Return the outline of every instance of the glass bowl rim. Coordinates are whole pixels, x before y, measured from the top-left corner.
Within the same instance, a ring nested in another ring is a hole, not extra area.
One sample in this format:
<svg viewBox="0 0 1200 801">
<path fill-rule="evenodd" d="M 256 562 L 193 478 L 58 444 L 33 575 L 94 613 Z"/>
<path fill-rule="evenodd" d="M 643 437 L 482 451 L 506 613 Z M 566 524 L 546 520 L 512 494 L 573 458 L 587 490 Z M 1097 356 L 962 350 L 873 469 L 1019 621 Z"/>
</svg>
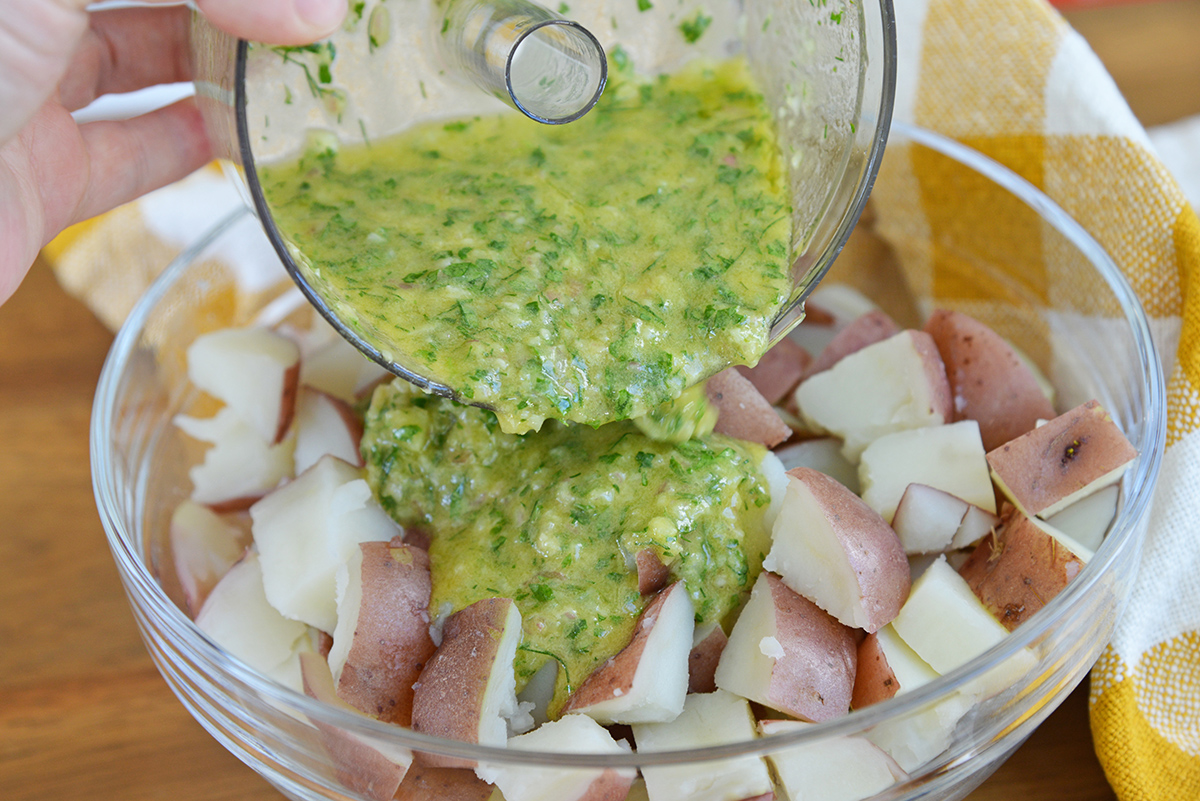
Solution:
<svg viewBox="0 0 1200 801">
<path fill-rule="evenodd" d="M 210 680 L 236 679 L 258 695 L 317 721 L 375 739 L 422 751 L 484 762 L 563 767 L 624 768 L 690 763 L 747 756 L 758 756 L 830 737 L 854 734 L 948 697 L 1047 633 L 1105 575 L 1108 567 L 1131 548 L 1140 553 L 1145 531 L 1144 523 L 1161 463 L 1166 427 L 1165 383 L 1146 317 L 1139 300 L 1118 267 L 1086 230 L 1037 188 L 1002 165 L 950 138 L 898 121 L 892 125 L 899 134 L 976 170 L 1036 210 L 1091 261 L 1120 303 L 1140 358 L 1145 396 L 1143 425 L 1145 440 L 1124 484 L 1130 489 L 1106 539 L 1084 570 L 1046 607 L 996 645 L 960 667 L 909 692 L 830 721 L 806 726 L 803 730 L 727 744 L 685 750 L 605 754 L 529 751 L 480 745 L 430 736 L 330 706 L 277 684 L 225 652 L 168 597 L 140 555 L 121 514 L 119 491 L 111 482 L 115 472 L 108 449 L 111 420 L 116 419 L 123 372 L 139 344 L 144 325 L 153 309 L 197 256 L 236 223 L 250 215 L 250 209 L 237 209 L 174 260 L 139 300 L 118 333 L 103 366 L 94 401 L 89 433 L 94 493 L 107 539 L 133 604 L 170 629 L 174 647 L 201 659 Z"/>
</svg>

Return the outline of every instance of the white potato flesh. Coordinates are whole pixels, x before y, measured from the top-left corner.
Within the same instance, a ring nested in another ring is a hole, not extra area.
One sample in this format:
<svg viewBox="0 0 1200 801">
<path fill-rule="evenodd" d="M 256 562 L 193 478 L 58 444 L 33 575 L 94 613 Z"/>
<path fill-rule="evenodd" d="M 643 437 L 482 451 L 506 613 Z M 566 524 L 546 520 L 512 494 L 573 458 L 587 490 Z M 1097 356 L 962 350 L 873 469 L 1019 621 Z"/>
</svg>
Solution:
<svg viewBox="0 0 1200 801">
<path fill-rule="evenodd" d="M 174 565 L 190 614 L 195 615 L 212 589 L 231 567 L 242 558 L 248 542 L 242 530 L 231 524 L 207 507 L 186 498 L 174 510 L 170 524 L 169 535 Z"/>
<path fill-rule="evenodd" d="M 518 764 L 494 764 L 485 762 L 476 766 L 475 771 L 479 778 L 496 786 L 503 794 L 505 801 L 577 801 L 586 797 L 590 801 L 624 801 L 636 774 L 634 769 L 547 768 Z M 527 733 L 508 739 L 508 749 L 548 753 L 571 753 L 620 754 L 629 752 L 628 746 L 614 740 L 611 734 L 599 724 L 585 715 L 569 714 Z"/>
<path fill-rule="evenodd" d="M 347 402 L 324 393 L 302 386 L 297 399 L 295 422 L 294 472 L 298 475 L 313 465 L 324 455 L 332 455 L 357 467 L 363 464 L 359 446 L 362 435 L 362 428 Z"/>
<path fill-rule="evenodd" d="M 954 693 L 947 697 L 938 699 L 902 717 L 890 718 L 866 731 L 866 737 L 894 759 L 901 768 L 910 773 L 915 773 L 918 768 L 945 751 L 951 743 L 957 722 L 973 707 L 974 699 L 960 693 Z"/>
<path fill-rule="evenodd" d="M 245 421 L 267 442 L 278 442 L 283 436 L 292 417 L 300 367 L 300 348 L 294 341 L 265 327 L 220 329 L 198 337 L 187 349 L 188 377 L 196 387 L 223 402 L 241 419 Z"/>
<path fill-rule="evenodd" d="M 251 550 L 223 576 L 209 595 L 196 618 L 196 625 L 223 648 L 246 664 L 264 674 L 285 673 L 284 667 L 302 650 L 307 650 L 308 628 L 303 623 L 285 618 L 267 600 L 263 586 L 263 577 L 259 555 Z"/>
<path fill-rule="evenodd" d="M 364 389 L 389 375 L 387 371 L 361 353 L 322 320 L 319 324 L 329 331 L 329 338 L 314 348 L 304 359 L 301 365 L 300 378 L 301 383 L 346 401 L 353 401 Z"/>
<path fill-rule="evenodd" d="M 964 549 L 974 545 L 995 528 L 1000 522 L 999 516 L 977 506 L 969 505 L 958 530 L 955 534 L 949 547 L 954 550 Z"/>
<path fill-rule="evenodd" d="M 689 695 L 683 711 L 675 720 L 667 723 L 638 724 L 633 727 L 635 742 L 639 753 L 691 749 L 720 744 L 751 741 L 756 737 L 755 724 L 747 700 L 718 689 L 715 693 Z M 646 767 L 642 770 L 650 801 L 742 801 L 772 792 L 772 784 L 766 763 L 760 757 L 742 757 L 687 765 Z"/>
<path fill-rule="evenodd" d="M 943 675 L 966 663 L 1003 640 L 1009 632 L 977 597 L 968 584 L 942 557 L 930 565 L 913 585 L 909 598 L 892 624 L 897 634 L 934 670 Z M 985 697 L 1001 692 L 1026 673 L 1036 660 L 1028 649 L 1023 649 L 972 683 L 969 692 Z"/>
<path fill-rule="evenodd" d="M 951 403 L 949 389 L 943 366 L 931 338 L 922 332 L 908 330 L 864 348 L 842 359 L 830 369 L 804 380 L 795 390 L 794 398 L 804 422 L 814 429 L 831 433 L 843 440 L 843 452 L 847 459 L 855 462 L 870 443 L 882 436 L 904 430 L 941 425 L 951 417 Z"/>
<path fill-rule="evenodd" d="M 779 574 L 788 586 L 847 625 L 872 632 L 893 618 L 909 592 L 910 574 L 900 541 L 885 521 L 853 493 L 823 474 L 805 467 L 791 470 L 782 508 L 772 531 L 772 548 L 763 564 L 765 569 Z"/>
<path fill-rule="evenodd" d="M 766 451 L 760 464 L 760 470 L 766 479 L 770 495 L 770 500 L 763 517 L 763 531 L 758 533 L 757 537 L 753 536 L 753 532 L 746 532 L 746 553 L 752 553 L 752 547 L 757 545 L 764 556 L 770 549 L 770 533 L 782 507 L 784 494 L 788 481 L 785 466 L 774 452 Z"/>
<path fill-rule="evenodd" d="M 960 498 L 937 488 L 918 483 L 910 483 L 904 491 L 896 508 L 891 523 L 907 554 L 939 553 L 948 549 L 964 518 L 969 505 Z"/>
<path fill-rule="evenodd" d="M 337 623 L 336 576 L 339 567 L 345 564 L 363 541 L 387 541 L 403 532 L 379 506 L 358 469 L 334 457 L 325 456 L 305 473 L 261 499 L 250 509 L 253 536 L 261 557 L 267 598 L 284 616 L 305 622 L 331 635 Z"/>
<path fill-rule="evenodd" d="M 886 520 L 891 521 L 901 498 L 909 484 L 917 483 L 935 487 L 992 513 L 996 511 L 995 496 L 978 426 L 974 420 L 966 420 L 951 424 L 894 433 L 875 440 L 864 451 L 858 467 L 862 499 Z"/>
<path fill-rule="evenodd" d="M 1052 527 L 1093 552 L 1099 548 L 1116 514 L 1120 493 L 1119 485 L 1113 484 L 1068 506 L 1045 521 Z"/>
<path fill-rule="evenodd" d="M 818 471 L 834 479 L 855 493 L 859 493 L 858 474 L 857 466 L 846 459 L 842 452 L 842 445 L 838 439 L 830 437 L 819 437 L 798 442 L 778 449 L 775 453 L 785 470 L 797 467 L 807 467 Z"/>
<path fill-rule="evenodd" d="M 190 468 L 189 475 L 193 485 L 191 499 L 219 510 L 245 508 L 293 475 L 295 441 L 291 436 L 274 445 L 261 438 L 256 430 L 226 406 L 211 418 L 195 418 L 183 415 L 176 416 L 173 421 L 181 431 L 194 439 L 213 444 L 205 453 L 203 462 Z"/>
<path fill-rule="evenodd" d="M 897 763 L 869 740 L 859 737 L 848 736 L 822 739 L 814 742 L 770 752 L 768 757 L 790 801 L 861 801 L 880 793 L 907 776 Z M 814 724 L 796 721 L 771 720 L 759 722 L 760 730 L 765 737 L 802 730 Z"/>
</svg>

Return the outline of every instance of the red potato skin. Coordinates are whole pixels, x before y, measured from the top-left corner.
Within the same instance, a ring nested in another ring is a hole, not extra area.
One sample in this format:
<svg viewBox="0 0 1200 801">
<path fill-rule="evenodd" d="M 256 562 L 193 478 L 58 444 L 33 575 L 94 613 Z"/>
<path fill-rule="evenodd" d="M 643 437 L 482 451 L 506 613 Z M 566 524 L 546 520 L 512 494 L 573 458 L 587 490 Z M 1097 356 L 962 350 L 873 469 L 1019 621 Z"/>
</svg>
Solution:
<svg viewBox="0 0 1200 801">
<path fill-rule="evenodd" d="M 285 370 L 282 383 L 281 406 L 279 419 L 272 444 L 277 444 L 283 440 L 291 426 L 295 413 L 299 384 L 301 362 L 298 357 L 295 362 Z"/>
<path fill-rule="evenodd" d="M 1025 513 L 1035 515 L 1136 457 L 1138 453 L 1101 406 L 1093 399 L 987 453 L 987 461 L 993 473 L 1001 479 Z"/>
<path fill-rule="evenodd" d="M 267 493 L 242 496 L 231 498 L 216 502 L 205 504 L 209 509 L 219 514 L 223 514 L 246 511 L 265 496 Z"/>
<path fill-rule="evenodd" d="M 415 731 L 467 742 L 478 742 L 480 712 L 492 664 L 503 635 L 511 600 L 503 598 L 489 598 L 477 602 L 452 615 L 444 624 L 442 643 L 427 662 L 414 688 L 411 728 Z M 422 753 L 423 763 L 444 767 L 469 766 L 461 760 Z"/>
<path fill-rule="evenodd" d="M 430 562 L 426 551 L 407 545 L 394 546 L 381 542 L 360 543 L 363 556 L 362 571 L 363 601 L 347 660 L 340 677 L 337 695 L 357 709 L 386 722 L 408 727 L 412 722 L 413 687 L 436 648 L 429 634 L 429 604 L 431 593 Z"/>
<path fill-rule="evenodd" d="M 710 693 L 716 691 L 715 672 L 721 656 L 729 638 L 718 624 L 706 638 L 695 645 L 689 655 L 689 693 Z"/>
<path fill-rule="evenodd" d="M 749 380 L 734 368 L 729 368 L 711 377 L 706 384 L 706 392 L 708 399 L 718 411 L 718 418 L 713 431 L 738 439 L 760 443 L 769 449 L 787 440 L 792 434 L 791 430 Z"/>
<path fill-rule="evenodd" d="M 665 587 L 669 580 L 670 570 L 661 560 L 653 549 L 646 548 L 638 552 L 635 558 L 638 578 L 638 589 L 640 594 L 645 595 L 653 594 Z"/>
<path fill-rule="evenodd" d="M 768 692 L 774 707 L 807 721 L 820 722 L 845 715 L 849 711 L 857 662 L 857 651 L 852 630 L 788 587 L 774 574 L 764 573 L 772 595 L 777 627 L 776 637 L 785 655 L 776 661 Z"/>
<path fill-rule="evenodd" d="M 775 405 L 788 396 L 803 376 L 813 357 L 801 346 L 792 340 L 785 337 L 764 354 L 755 367 L 739 366 L 735 368 L 753 385 L 769 404 Z"/>
<path fill-rule="evenodd" d="M 384 757 L 381 753 L 342 729 L 326 723 L 313 721 L 339 781 L 353 792 L 375 801 L 388 801 L 393 798 L 406 774 L 408 766 L 398 764 Z M 350 710 L 336 695 L 328 665 L 323 657 L 315 653 L 301 654 L 301 671 L 305 694 L 316 700 Z"/>
<path fill-rule="evenodd" d="M 1012 631 L 1057 595 L 1084 568 L 1084 563 L 1064 546 L 1010 505 L 1004 511 L 1001 524 L 978 544 L 959 571 L 979 599 L 1008 630 Z"/>
<path fill-rule="evenodd" d="M 857 578 L 863 594 L 862 604 L 870 620 L 865 626 L 868 632 L 877 630 L 893 620 L 908 597 L 911 586 L 911 573 L 903 546 L 895 532 L 887 522 L 856 495 L 837 481 L 811 468 L 799 467 L 786 471 L 789 476 L 802 482 L 816 498 L 826 516 L 842 533 L 847 559 Z"/>
<path fill-rule="evenodd" d="M 493 790 L 492 786 L 478 778 L 473 770 L 460 768 L 442 768 L 429 766 L 416 762 L 409 770 L 394 797 L 396 801 L 486 801 L 491 797 Z"/>
<path fill-rule="evenodd" d="M 1034 375 L 1003 338 L 986 325 L 962 313 L 940 309 L 933 311 L 923 330 L 932 336 L 944 363 L 955 407 L 953 421 L 972 419 L 979 423 L 984 449 L 990 451 L 1033 429 L 1039 419 L 1052 419 L 1055 415 L 1054 408 L 1042 392 Z"/>
<path fill-rule="evenodd" d="M 609 769 L 603 772 L 598 778 L 593 781 L 586 792 L 577 801 L 625 801 L 629 793 L 635 774 L 622 775 L 619 771 Z"/>
<path fill-rule="evenodd" d="M 682 582 L 676 582 L 658 593 L 646 606 L 639 617 L 629 644 L 594 670 L 565 702 L 560 714 L 565 714 L 582 710 L 599 702 L 611 700 L 615 695 L 628 693 L 632 686 L 635 673 L 645 651 L 647 641 L 660 616 L 659 612 L 671 592 L 687 592 Z"/>
<path fill-rule="evenodd" d="M 874 310 L 858 317 L 836 334 L 806 369 L 802 378 L 806 378 L 828 369 L 845 357 L 867 346 L 889 338 L 901 330 L 891 318 L 880 310 Z"/>
<path fill-rule="evenodd" d="M 858 645 L 856 673 L 851 702 L 851 709 L 859 709 L 895 696 L 900 689 L 898 681 L 888 662 L 885 654 L 879 645 L 877 633 L 867 634 Z"/>
<path fill-rule="evenodd" d="M 953 397 L 943 361 L 932 337 L 925 332 L 912 330 L 911 333 L 914 346 L 917 352 L 921 357 L 929 384 L 932 389 L 933 397 L 931 404 L 933 412 L 941 414 L 944 421 L 952 422 L 954 410 Z"/>
</svg>

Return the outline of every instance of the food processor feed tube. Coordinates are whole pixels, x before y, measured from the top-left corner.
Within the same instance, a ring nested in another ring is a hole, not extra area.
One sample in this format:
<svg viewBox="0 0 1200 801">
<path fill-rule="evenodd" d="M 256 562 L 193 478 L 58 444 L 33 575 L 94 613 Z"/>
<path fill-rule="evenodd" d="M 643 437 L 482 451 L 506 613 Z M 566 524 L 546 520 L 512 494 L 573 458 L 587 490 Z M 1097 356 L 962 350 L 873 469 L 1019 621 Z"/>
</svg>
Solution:
<svg viewBox="0 0 1200 801">
<path fill-rule="evenodd" d="M 597 102 L 607 80 L 607 61 L 602 47 L 591 33 L 576 23 L 560 17 L 538 5 L 520 0 L 498 0 L 489 3 L 478 0 L 443 0 L 438 44 L 446 60 L 482 88 L 537 121 L 549 124 L 568 123 L 586 114 Z"/>
</svg>

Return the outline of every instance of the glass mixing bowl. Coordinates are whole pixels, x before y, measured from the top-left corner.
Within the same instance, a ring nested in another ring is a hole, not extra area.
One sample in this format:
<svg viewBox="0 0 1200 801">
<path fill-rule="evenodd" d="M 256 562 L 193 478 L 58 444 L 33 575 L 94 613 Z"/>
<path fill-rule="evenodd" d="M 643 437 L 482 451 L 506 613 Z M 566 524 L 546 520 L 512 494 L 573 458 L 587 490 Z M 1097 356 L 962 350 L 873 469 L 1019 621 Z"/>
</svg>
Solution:
<svg viewBox="0 0 1200 801">
<path fill-rule="evenodd" d="M 863 736 L 886 745 L 908 774 L 877 795 L 877 799 L 960 799 L 987 777 L 1082 680 L 1112 632 L 1135 577 L 1166 431 L 1163 381 L 1143 310 L 1118 269 L 1091 238 L 1047 198 L 1019 177 L 965 147 L 917 129 L 899 126 L 888 159 L 918 159 L 957 181 L 965 224 L 937 245 L 963 265 L 975 307 L 993 309 L 992 322 L 1036 360 L 1058 389 L 1060 409 L 1092 397 L 1100 400 L 1141 454 L 1124 477 L 1118 514 L 1097 554 L 1065 590 L 1002 642 L 963 666 L 915 690 L 833 721 L 778 736 L 676 752 L 607 754 L 568 754 L 486 748 L 414 733 L 329 706 L 275 684 L 226 652 L 188 620 L 173 570 L 167 529 L 173 508 L 191 492 L 186 470 L 196 455 L 171 423 L 174 414 L 193 409 L 199 395 L 182 372 L 183 350 L 197 334 L 220 326 L 276 321 L 306 306 L 279 271 L 284 290 L 239 303 L 210 258 L 222 241 L 257 230 L 257 221 L 246 211 L 229 219 L 172 264 L 139 303 L 116 338 L 98 385 L 91 429 L 92 469 L 100 516 L 144 640 L 164 678 L 190 712 L 224 746 L 292 799 L 371 798 L 329 742 L 351 742 L 390 753 L 424 753 L 458 757 L 516 770 L 603 769 L 653 770 L 675 765 L 694 775 L 724 761 L 829 745 L 840 738 Z M 835 274 L 858 285 L 901 321 L 911 324 L 929 299 L 911 294 L 896 256 L 920 251 L 921 241 L 899 237 L 895 251 L 876 232 L 896 217 L 884 191 L 855 233 Z M 1073 291 L 1046 299 L 1028 285 L 1020 243 L 997 247 L 983 197 L 1018 211 L 1041 227 L 1043 246 L 1067 267 Z M 967 694 L 994 671 L 1010 671 L 1011 685 L 988 699 L 973 703 Z"/>
<path fill-rule="evenodd" d="M 797 0 L 681 0 L 669 3 L 583 3 L 557 6 L 592 33 L 609 54 L 619 47 L 640 74 L 652 75 L 675 70 L 691 60 L 745 55 L 777 123 L 792 199 L 792 290 L 771 325 L 772 342 L 783 336 L 802 318 L 802 301 L 829 267 L 849 235 L 869 195 L 889 129 L 895 80 L 895 27 L 891 0 L 812 2 Z M 456 398 L 455 389 L 416 365 L 415 358 L 396 349 L 308 264 L 277 226 L 260 184 L 259 166 L 299 155 L 316 142 L 360 143 L 374 141 L 424 121 L 506 111 L 505 104 L 463 79 L 439 53 L 441 15 L 437 0 L 370 0 L 356 4 L 344 28 L 326 42 L 307 48 L 268 47 L 231 39 L 196 14 L 193 29 L 193 68 L 200 105 L 217 152 L 233 164 L 281 260 L 311 302 L 338 331 L 378 363 L 431 392 Z"/>
</svg>

